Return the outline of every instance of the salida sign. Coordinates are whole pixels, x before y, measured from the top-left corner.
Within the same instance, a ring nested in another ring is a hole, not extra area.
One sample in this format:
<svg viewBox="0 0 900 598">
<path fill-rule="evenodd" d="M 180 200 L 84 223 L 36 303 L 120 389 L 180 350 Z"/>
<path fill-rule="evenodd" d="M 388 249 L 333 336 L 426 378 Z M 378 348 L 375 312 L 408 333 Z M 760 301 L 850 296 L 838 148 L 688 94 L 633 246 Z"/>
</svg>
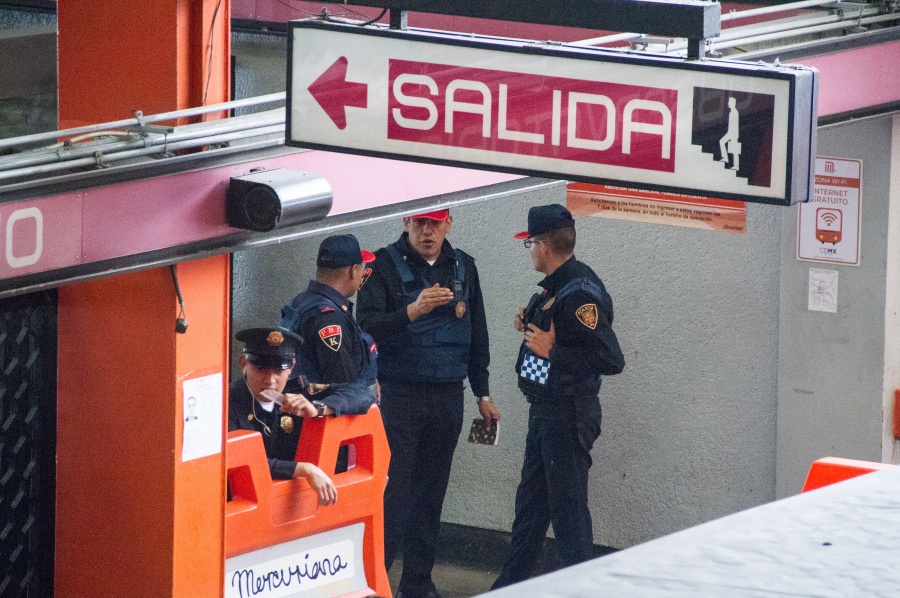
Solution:
<svg viewBox="0 0 900 598">
<path fill-rule="evenodd" d="M 288 144 L 584 181 L 626 183 L 633 187 L 686 192 L 785 205 L 808 199 L 817 72 L 803 68 L 768 67 L 711 61 L 697 62 L 493 38 L 475 38 L 412 30 L 396 31 L 305 21 L 293 23 L 289 61 Z"/>
</svg>

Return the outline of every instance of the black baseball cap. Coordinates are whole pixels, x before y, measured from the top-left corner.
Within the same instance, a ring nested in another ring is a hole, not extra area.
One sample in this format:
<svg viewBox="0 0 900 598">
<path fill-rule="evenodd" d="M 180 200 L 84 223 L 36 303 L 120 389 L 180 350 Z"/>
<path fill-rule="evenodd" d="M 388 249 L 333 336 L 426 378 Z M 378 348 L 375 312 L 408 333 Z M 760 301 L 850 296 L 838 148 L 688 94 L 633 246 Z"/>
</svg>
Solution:
<svg viewBox="0 0 900 598">
<path fill-rule="evenodd" d="M 317 267 L 337 268 L 364 263 L 370 263 L 375 260 L 375 255 L 368 251 L 361 250 L 358 241 L 353 234 L 329 236 L 321 242 L 316 263 Z"/>
<path fill-rule="evenodd" d="M 575 225 L 574 220 L 569 210 L 560 204 L 550 204 L 548 205 L 532 207 L 529 211 L 528 216 L 528 230 L 516 234 L 515 239 L 523 239 L 540 235 L 559 229 L 568 228 L 573 228 Z"/>
<path fill-rule="evenodd" d="M 303 341 L 301 337 L 294 333 L 278 327 L 260 327 L 241 330 L 235 335 L 235 339 L 245 343 L 244 354 L 248 362 L 261 368 L 284 370 L 292 367 L 296 349 Z"/>
</svg>

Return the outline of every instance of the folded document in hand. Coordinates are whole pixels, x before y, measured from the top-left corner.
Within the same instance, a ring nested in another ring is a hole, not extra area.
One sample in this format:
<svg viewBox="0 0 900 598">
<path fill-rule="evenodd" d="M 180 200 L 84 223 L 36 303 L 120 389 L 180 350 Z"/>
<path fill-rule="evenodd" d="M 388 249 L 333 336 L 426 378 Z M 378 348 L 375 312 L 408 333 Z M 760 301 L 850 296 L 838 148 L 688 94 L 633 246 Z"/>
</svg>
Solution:
<svg viewBox="0 0 900 598">
<path fill-rule="evenodd" d="M 469 433 L 468 442 L 472 443 L 490 445 L 497 445 L 499 441 L 499 422 L 495 419 L 490 420 L 491 427 L 489 431 L 485 428 L 486 420 L 480 417 L 474 419 Z"/>
</svg>

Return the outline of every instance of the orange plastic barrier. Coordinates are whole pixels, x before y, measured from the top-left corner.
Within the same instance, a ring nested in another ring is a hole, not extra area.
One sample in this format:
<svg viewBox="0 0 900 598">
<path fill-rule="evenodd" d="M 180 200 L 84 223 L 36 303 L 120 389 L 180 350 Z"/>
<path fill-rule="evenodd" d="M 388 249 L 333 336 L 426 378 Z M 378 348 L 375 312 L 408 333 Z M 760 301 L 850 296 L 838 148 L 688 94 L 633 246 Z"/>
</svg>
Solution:
<svg viewBox="0 0 900 598">
<path fill-rule="evenodd" d="M 832 457 L 826 457 L 813 462 L 802 490 L 805 492 L 889 467 L 894 465 L 881 463 Z"/>
<path fill-rule="evenodd" d="M 303 425 L 296 460 L 314 463 L 327 473 L 333 472 L 340 444 L 355 444 L 356 464 L 351 470 L 333 476 L 338 495 L 337 503 L 331 506 L 319 507 L 317 496 L 305 479 L 271 480 L 260 432 L 236 431 L 228 433 L 226 464 L 232 499 L 226 503 L 225 524 L 225 551 L 228 558 L 359 523 L 364 523 L 362 550 L 367 588 L 346 593 L 344 597 L 376 595 L 390 597 L 391 593 L 384 564 L 383 496 L 386 485 L 390 453 L 379 409 L 374 405 L 366 415 L 306 420 Z"/>
</svg>

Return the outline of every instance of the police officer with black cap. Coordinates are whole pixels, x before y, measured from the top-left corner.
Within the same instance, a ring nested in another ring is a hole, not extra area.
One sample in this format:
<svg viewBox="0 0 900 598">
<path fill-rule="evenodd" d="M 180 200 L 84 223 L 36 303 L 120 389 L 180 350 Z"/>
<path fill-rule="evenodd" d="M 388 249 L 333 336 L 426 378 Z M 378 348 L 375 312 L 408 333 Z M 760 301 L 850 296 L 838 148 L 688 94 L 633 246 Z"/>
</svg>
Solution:
<svg viewBox="0 0 900 598">
<path fill-rule="evenodd" d="M 366 280 L 371 271 L 366 265 L 375 260 L 374 254 L 361 250 L 358 241 L 353 234 L 329 236 L 321 242 L 316 263 L 317 267 L 315 280 L 310 281 L 307 289 L 296 296 L 291 303 L 283 307 L 280 327 L 293 331 L 305 341 L 297 350 L 297 363 L 290 377 L 295 378 L 302 373 L 311 381 L 322 383 L 340 383 L 359 382 L 371 388 L 373 398 L 376 392 L 376 347 L 372 337 L 362 331 L 353 316 L 353 304 L 349 300 Z"/>
<path fill-rule="evenodd" d="M 601 407 L 598 398 L 602 376 L 621 373 L 626 363 L 612 326 L 614 308 L 602 282 L 590 267 L 574 258 L 575 226 L 571 213 L 561 204 L 532 207 L 528 215 L 528 230 L 516 235 L 530 251 L 534 269 L 546 275 L 539 285 L 543 290 L 533 296 L 527 307 L 519 309 L 514 322 L 516 329 L 524 334 L 516 366 L 520 389 L 530 404 L 525 454 L 520 483 L 517 490 L 510 553 L 492 590 L 528 579 L 539 556 L 548 527 L 552 523 L 562 564 L 567 567 L 593 557 L 593 531 L 587 499 L 589 469 L 592 463 L 590 450 L 600 433 Z"/>
<path fill-rule="evenodd" d="M 292 382 L 298 392 L 284 393 L 290 372 L 295 363 L 294 354 L 302 339 L 293 333 L 279 328 L 263 327 L 242 330 L 235 335 L 236 340 L 246 343 L 239 361 L 243 378 L 232 382 L 229 388 L 229 430 L 249 430 L 261 433 L 269 463 L 270 473 L 274 479 L 305 478 L 316 492 L 322 505 L 334 504 L 337 498 L 335 486 L 327 474 L 313 464 L 294 461 L 304 418 L 366 413 L 372 403 L 365 388 L 355 384 L 329 385 L 308 383 L 302 376 Z"/>
</svg>

